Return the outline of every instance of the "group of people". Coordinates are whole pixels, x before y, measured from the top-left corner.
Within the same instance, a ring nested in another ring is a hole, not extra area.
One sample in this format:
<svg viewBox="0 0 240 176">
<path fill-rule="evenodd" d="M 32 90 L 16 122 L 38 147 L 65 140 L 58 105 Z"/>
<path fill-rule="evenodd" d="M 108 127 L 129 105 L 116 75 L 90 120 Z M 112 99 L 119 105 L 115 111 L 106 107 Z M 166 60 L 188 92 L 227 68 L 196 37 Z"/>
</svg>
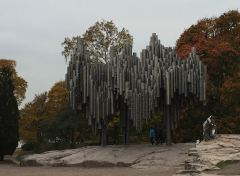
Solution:
<svg viewBox="0 0 240 176">
<path fill-rule="evenodd" d="M 164 141 L 164 139 L 162 133 L 162 129 L 158 128 L 155 128 L 151 127 L 149 132 L 150 140 L 150 141 L 152 145 L 156 144 L 156 145 L 160 143 L 162 144 Z"/>
<path fill-rule="evenodd" d="M 209 140 L 214 138 L 216 133 L 216 125 L 213 115 L 209 116 L 203 124 L 203 140 Z M 151 127 L 150 128 L 149 135 L 151 144 L 153 145 L 156 144 L 156 145 L 160 143 L 162 144 L 164 141 L 163 132 L 161 128 Z"/>
</svg>

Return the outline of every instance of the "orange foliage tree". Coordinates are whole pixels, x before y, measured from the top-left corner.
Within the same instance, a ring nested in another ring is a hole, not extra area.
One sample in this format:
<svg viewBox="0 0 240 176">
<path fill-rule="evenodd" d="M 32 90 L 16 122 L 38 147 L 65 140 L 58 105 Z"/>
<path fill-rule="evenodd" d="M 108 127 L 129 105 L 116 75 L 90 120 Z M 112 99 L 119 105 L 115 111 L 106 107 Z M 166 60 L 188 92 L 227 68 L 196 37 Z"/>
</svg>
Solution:
<svg viewBox="0 0 240 176">
<path fill-rule="evenodd" d="M 240 14 L 236 9 L 223 14 L 219 17 L 207 18 L 200 20 L 182 33 L 176 44 L 176 49 L 181 58 L 185 58 L 190 51 L 192 47 L 196 48 L 201 60 L 208 66 L 208 76 L 207 97 L 208 101 L 206 107 L 198 105 L 190 107 L 186 116 L 191 116 L 188 118 L 192 118 L 191 122 L 189 122 L 189 126 L 181 129 L 181 124 L 178 130 L 184 133 L 198 134 L 198 136 L 192 136 L 187 139 L 182 136 L 180 132 L 177 137 L 185 140 L 196 139 L 200 137 L 201 133 L 186 131 L 187 130 L 197 128 L 195 129 L 201 130 L 201 124 L 209 114 L 217 115 L 218 131 L 224 133 L 238 133 L 240 125 L 239 111 L 240 101 L 240 57 Z M 196 108 L 200 109 L 200 113 Z M 234 118 L 234 123 L 231 122 Z"/>
</svg>

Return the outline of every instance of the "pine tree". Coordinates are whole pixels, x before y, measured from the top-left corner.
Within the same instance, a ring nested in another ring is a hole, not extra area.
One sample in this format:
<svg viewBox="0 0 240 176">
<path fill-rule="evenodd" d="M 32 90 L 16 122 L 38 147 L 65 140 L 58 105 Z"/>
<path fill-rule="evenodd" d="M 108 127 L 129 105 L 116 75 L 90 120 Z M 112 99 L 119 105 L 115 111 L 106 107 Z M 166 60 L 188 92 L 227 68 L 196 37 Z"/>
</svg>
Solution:
<svg viewBox="0 0 240 176">
<path fill-rule="evenodd" d="M 10 69 L 6 67 L 0 67 L 0 160 L 4 160 L 4 155 L 11 155 L 15 150 L 18 144 L 19 135 L 18 134 L 18 126 L 19 114 L 17 102 L 16 98 L 14 95 L 14 89 L 12 73 Z"/>
</svg>

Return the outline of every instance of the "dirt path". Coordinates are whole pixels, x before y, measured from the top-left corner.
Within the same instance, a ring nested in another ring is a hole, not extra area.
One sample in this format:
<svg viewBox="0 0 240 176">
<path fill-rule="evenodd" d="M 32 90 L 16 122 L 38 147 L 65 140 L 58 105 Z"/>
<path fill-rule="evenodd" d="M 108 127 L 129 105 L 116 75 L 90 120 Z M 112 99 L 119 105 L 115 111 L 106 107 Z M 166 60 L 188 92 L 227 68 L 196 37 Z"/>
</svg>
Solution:
<svg viewBox="0 0 240 176">
<path fill-rule="evenodd" d="M 91 168 L 69 167 L 20 167 L 16 165 L 12 164 L 8 162 L 3 162 L 5 163 L 0 163 L 0 176 L 169 176 L 174 174 L 176 170 L 167 168 L 157 169 L 144 169 L 122 168 Z"/>
</svg>

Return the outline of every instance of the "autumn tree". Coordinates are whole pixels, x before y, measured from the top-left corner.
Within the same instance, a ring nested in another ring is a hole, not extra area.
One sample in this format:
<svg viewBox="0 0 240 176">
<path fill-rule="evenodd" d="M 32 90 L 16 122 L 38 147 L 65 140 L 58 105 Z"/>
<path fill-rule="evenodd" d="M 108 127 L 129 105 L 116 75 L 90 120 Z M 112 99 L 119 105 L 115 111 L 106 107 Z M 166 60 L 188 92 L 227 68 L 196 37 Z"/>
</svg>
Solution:
<svg viewBox="0 0 240 176">
<path fill-rule="evenodd" d="M 4 160 L 4 155 L 8 155 L 13 153 L 15 150 L 18 144 L 18 126 L 19 114 L 17 102 L 16 98 L 14 95 L 13 75 L 12 70 L 8 67 L 1 65 L 0 68 L 0 160 Z"/>
<path fill-rule="evenodd" d="M 83 39 L 86 46 L 90 54 L 90 57 L 93 62 L 96 61 L 100 61 L 104 63 L 108 62 L 110 58 L 110 52 L 113 56 L 117 55 L 125 45 L 132 45 L 133 41 L 133 37 L 129 34 L 129 31 L 124 28 L 123 28 L 119 31 L 118 29 L 113 22 L 114 21 L 107 21 L 103 20 L 99 22 L 97 21 L 93 26 L 89 27 L 83 35 Z M 77 37 L 73 37 L 71 38 L 65 38 L 64 42 L 62 44 L 64 48 L 62 54 L 67 58 L 76 45 Z"/>
<path fill-rule="evenodd" d="M 223 85 L 220 90 L 220 101 L 223 107 L 224 112 L 227 114 L 227 117 L 223 118 L 220 120 L 219 121 L 219 128 L 221 128 L 221 132 L 224 133 L 240 133 L 240 74 L 238 73 L 231 77 L 226 78 L 224 81 Z"/>
<path fill-rule="evenodd" d="M 220 87 L 222 86 L 224 80 L 226 76 L 231 76 L 236 73 L 239 69 L 239 55 L 240 49 L 238 45 L 237 41 L 239 41 L 240 33 L 239 27 L 240 15 L 238 11 L 230 11 L 227 13 L 225 13 L 218 18 L 206 18 L 199 21 L 196 25 L 192 25 L 189 29 L 185 30 L 179 39 L 178 39 L 176 48 L 179 55 L 184 59 L 190 51 L 192 47 L 196 47 L 197 51 L 200 56 L 202 61 L 207 64 L 208 68 L 208 72 L 210 81 L 212 81 L 215 86 Z M 232 16 L 232 18 L 229 17 Z"/>
<path fill-rule="evenodd" d="M 195 118 L 195 120 L 189 121 L 189 126 L 185 129 L 192 129 L 196 128 L 201 131 L 201 123 L 210 114 L 216 115 L 220 132 L 227 132 L 223 129 L 229 128 L 229 125 L 223 124 L 227 121 L 231 122 L 230 117 L 240 122 L 239 116 L 236 115 L 240 105 L 239 87 L 240 61 L 240 14 L 236 9 L 223 14 L 219 17 L 207 18 L 200 20 L 189 28 L 185 30 L 177 41 L 176 48 L 179 55 L 183 58 L 185 58 L 191 50 L 192 46 L 196 48 L 201 60 L 206 64 L 208 68 L 207 103 L 206 108 L 199 105 L 193 106 L 189 108 L 186 114 L 190 118 Z M 236 124 L 235 127 L 230 127 L 232 133 L 235 133 L 237 128 Z M 197 122 L 199 127 L 193 127 Z M 188 131 L 187 133 L 190 134 L 197 133 Z M 182 131 L 184 133 L 183 128 Z"/>
<path fill-rule="evenodd" d="M 77 37 L 71 37 L 73 38 L 66 37 L 65 39 L 64 37 L 64 41 L 60 44 L 62 45 L 64 49 L 63 48 L 62 54 L 65 58 L 66 60 L 67 62 L 67 60 L 75 46 L 77 41 Z"/>
<path fill-rule="evenodd" d="M 15 95 L 17 99 L 18 104 L 19 106 L 24 99 L 25 99 L 25 95 L 27 88 L 27 83 L 22 77 L 17 74 L 16 69 L 16 61 L 12 60 L 2 59 L 0 59 L 0 66 L 4 66 L 8 67 L 11 70 L 13 79 L 14 91 L 14 95 Z"/>
<path fill-rule="evenodd" d="M 22 139 L 29 144 L 34 145 L 33 150 L 38 151 L 45 151 L 41 148 L 49 147 L 49 145 L 53 145 L 51 149 L 61 149 L 61 145 L 67 145 L 64 147 L 73 147 L 77 141 L 84 141 L 87 136 L 91 135 L 91 131 L 88 127 L 86 118 L 84 118 L 82 114 L 78 114 L 72 110 L 69 106 L 69 92 L 67 89 L 64 81 L 60 81 L 55 83 L 49 91 L 41 94 L 35 95 L 34 100 L 26 104 L 21 111 L 20 130 L 21 139 Z M 29 147 L 24 146 L 25 149 Z"/>
<path fill-rule="evenodd" d="M 20 131 L 22 139 L 26 140 L 39 141 L 41 140 L 43 134 L 42 133 L 42 125 L 46 125 L 49 120 L 55 117 L 57 113 L 63 109 L 68 106 L 69 100 L 69 93 L 67 89 L 66 88 L 64 81 L 60 81 L 56 83 L 55 83 L 49 92 L 45 92 L 40 94 L 35 95 L 35 96 L 34 100 L 30 102 L 25 104 L 24 108 L 21 110 Z"/>
<path fill-rule="evenodd" d="M 86 118 L 80 113 L 80 114 L 74 111 L 71 107 L 67 106 L 57 112 L 54 119 L 52 119 L 44 126 L 43 130 L 45 135 L 47 139 L 52 141 L 57 149 L 58 149 L 59 145 L 64 144 L 68 146 L 69 147 L 74 147 L 77 141 L 78 142 L 84 142 L 87 138 L 89 139 L 92 133 L 92 132 L 89 126 L 88 127 L 88 122 Z"/>
<path fill-rule="evenodd" d="M 47 117 L 46 107 L 47 97 L 47 92 L 46 92 L 39 94 L 35 95 L 35 97 L 33 101 L 25 104 L 24 108 L 21 110 L 20 129 L 20 133 L 21 139 L 25 140 L 26 141 L 35 141 L 40 142 L 42 138 L 41 126 L 45 119 L 46 121 Z"/>
<path fill-rule="evenodd" d="M 49 117 L 51 117 L 55 116 L 57 112 L 63 109 L 69 105 L 69 91 L 67 89 L 64 81 L 60 81 L 56 83 L 55 83 L 48 93 L 48 96 L 47 94 L 48 99 L 46 105 L 46 110 Z"/>
</svg>

